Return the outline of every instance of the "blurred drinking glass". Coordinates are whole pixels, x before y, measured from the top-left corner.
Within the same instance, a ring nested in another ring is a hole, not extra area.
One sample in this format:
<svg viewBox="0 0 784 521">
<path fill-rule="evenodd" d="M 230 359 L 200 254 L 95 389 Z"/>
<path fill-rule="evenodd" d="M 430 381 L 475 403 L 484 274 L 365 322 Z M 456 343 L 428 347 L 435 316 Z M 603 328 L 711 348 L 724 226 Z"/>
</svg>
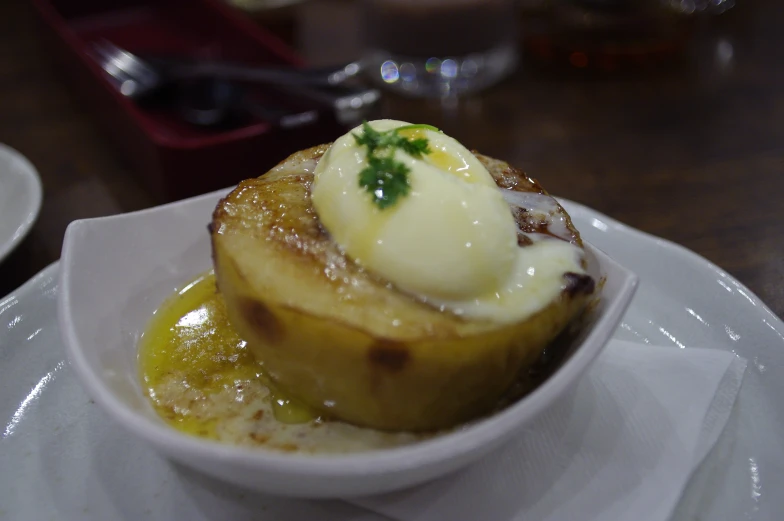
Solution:
<svg viewBox="0 0 784 521">
<path fill-rule="evenodd" d="M 512 72 L 517 64 L 518 56 L 517 26 L 518 16 L 516 0 L 361 0 L 362 10 L 361 24 L 364 37 L 364 62 L 373 79 L 379 83 L 403 94 L 420 97 L 443 97 L 480 90 L 496 83 Z"/>
<path fill-rule="evenodd" d="M 523 43 L 529 56 L 541 62 L 555 65 L 566 64 L 574 68 L 607 72 L 618 70 L 650 67 L 669 63 L 686 49 L 695 31 L 697 20 L 704 15 L 719 14 L 734 6 L 734 0 L 548 0 L 542 3 L 525 18 Z"/>
</svg>

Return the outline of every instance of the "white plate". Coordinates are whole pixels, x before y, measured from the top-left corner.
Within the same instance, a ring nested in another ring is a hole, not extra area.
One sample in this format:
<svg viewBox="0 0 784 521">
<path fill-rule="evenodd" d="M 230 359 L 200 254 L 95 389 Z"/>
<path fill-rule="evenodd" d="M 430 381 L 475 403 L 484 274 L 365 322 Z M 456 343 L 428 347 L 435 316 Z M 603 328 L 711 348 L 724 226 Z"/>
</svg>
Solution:
<svg viewBox="0 0 784 521">
<path fill-rule="evenodd" d="M 41 182 L 36 169 L 25 157 L 15 150 L 0 143 L 0 262 L 8 255 L 28 233 L 37 217 L 41 206 L 42 194 Z"/>
<path fill-rule="evenodd" d="M 57 266 L 52 266 L 0 303 L 0 426 L 0 520 L 58 519 L 62 520 L 167 519 L 258 519 L 381 520 L 385 518 L 342 503 L 286 500 L 244 492 L 170 464 L 112 422 L 86 397 L 67 365 L 56 322 Z M 720 269 L 683 248 L 632 229 L 584 207 L 568 202 L 564 203 L 584 237 L 641 275 L 641 287 L 615 336 L 625 339 L 732 350 L 751 362 L 732 418 L 718 445 L 692 481 L 676 514 L 676 520 L 778 520 L 784 507 L 784 432 L 784 381 L 779 374 L 784 364 L 784 325 L 751 292 Z"/>
</svg>

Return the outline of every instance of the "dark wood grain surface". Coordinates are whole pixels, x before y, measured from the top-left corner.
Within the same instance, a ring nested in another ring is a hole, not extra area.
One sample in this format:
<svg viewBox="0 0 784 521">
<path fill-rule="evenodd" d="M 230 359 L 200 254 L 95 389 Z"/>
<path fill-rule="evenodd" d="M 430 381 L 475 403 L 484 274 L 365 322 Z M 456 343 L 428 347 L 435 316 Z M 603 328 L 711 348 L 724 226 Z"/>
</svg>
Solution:
<svg viewBox="0 0 784 521">
<path fill-rule="evenodd" d="M 578 201 L 644 231 L 678 242 L 721 266 L 761 297 L 781 317 L 784 313 L 784 102 L 784 4 L 776 0 L 738 0 L 737 8 L 700 26 L 684 60 L 666 69 L 602 78 L 546 72 L 526 64 L 500 86 L 455 104 L 385 97 L 384 116 L 435 124 L 470 147 L 523 167 L 554 194 Z M 45 193 L 41 214 L 31 234 L 0 266 L 0 295 L 7 293 L 59 257 L 64 230 L 71 220 L 134 210 L 157 204 L 157 200 L 139 185 L 130 167 L 123 163 L 46 59 L 28 4 L 11 0 L 0 5 L 0 141 L 18 149 L 35 164 L 43 181 Z M 350 2 L 318 1 L 299 12 L 294 43 L 314 64 L 352 58 L 360 45 L 352 28 L 357 16 Z"/>
</svg>

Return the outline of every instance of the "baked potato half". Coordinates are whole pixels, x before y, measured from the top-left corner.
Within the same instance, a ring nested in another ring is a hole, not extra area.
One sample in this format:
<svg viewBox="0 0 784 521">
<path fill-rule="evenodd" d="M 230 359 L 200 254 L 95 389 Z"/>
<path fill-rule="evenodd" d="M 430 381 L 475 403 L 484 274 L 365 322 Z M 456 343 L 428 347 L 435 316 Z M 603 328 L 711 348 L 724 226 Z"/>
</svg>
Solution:
<svg viewBox="0 0 784 521">
<path fill-rule="evenodd" d="M 536 361 L 547 344 L 582 310 L 594 291 L 594 282 L 588 275 L 564 274 L 564 290 L 542 310 L 520 323 L 508 324 L 464 318 L 436 309 L 376 278 L 346 257 L 322 227 L 309 199 L 314 167 L 328 148 L 328 144 L 295 153 L 267 174 L 243 182 L 215 207 L 211 229 L 215 275 L 232 323 L 280 388 L 327 416 L 358 425 L 387 430 L 429 431 L 453 426 L 490 411 L 524 368 Z M 504 162 L 476 154 L 500 186 L 507 190 L 544 193 L 540 185 Z M 520 231 L 541 232 L 543 225 L 521 207 L 514 212 Z M 582 247 L 580 238 L 561 206 L 557 207 L 567 225 L 570 241 Z M 521 234 L 520 246 L 525 246 L 525 235 Z"/>
</svg>

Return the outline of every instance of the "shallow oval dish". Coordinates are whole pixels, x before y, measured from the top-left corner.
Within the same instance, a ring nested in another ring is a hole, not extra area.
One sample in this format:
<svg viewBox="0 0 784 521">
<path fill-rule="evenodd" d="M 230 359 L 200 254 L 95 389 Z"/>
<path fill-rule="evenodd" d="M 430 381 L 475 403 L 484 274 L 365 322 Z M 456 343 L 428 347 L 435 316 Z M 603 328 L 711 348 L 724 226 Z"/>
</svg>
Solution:
<svg viewBox="0 0 784 521">
<path fill-rule="evenodd" d="M 72 222 L 66 233 L 61 263 L 61 289 L 58 305 L 60 327 L 72 366 L 90 396 L 126 429 L 147 441 L 165 456 L 216 477 L 259 491 L 282 495 L 316 498 L 353 497 L 382 493 L 415 485 L 456 470 L 478 459 L 505 442 L 573 386 L 602 349 L 615 330 L 636 289 L 638 277 L 587 243 L 589 273 L 604 283 L 600 301 L 566 355 L 564 362 L 544 383 L 528 395 L 498 413 L 440 435 L 404 447 L 343 455 L 288 454 L 229 445 L 189 436 L 168 426 L 154 411 L 140 385 L 137 362 L 138 340 L 154 311 L 171 293 L 211 267 L 210 242 L 206 227 L 215 206 L 228 189 L 195 198 L 129 214 Z"/>
</svg>

